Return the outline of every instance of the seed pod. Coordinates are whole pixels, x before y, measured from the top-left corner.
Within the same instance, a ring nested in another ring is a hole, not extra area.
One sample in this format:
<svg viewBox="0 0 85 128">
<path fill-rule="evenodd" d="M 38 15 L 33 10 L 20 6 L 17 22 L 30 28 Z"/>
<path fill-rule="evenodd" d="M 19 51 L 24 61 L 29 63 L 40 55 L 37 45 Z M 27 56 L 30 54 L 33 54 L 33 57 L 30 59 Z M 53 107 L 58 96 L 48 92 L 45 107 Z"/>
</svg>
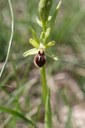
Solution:
<svg viewBox="0 0 85 128">
<path fill-rule="evenodd" d="M 35 55 L 34 59 L 34 63 L 37 67 L 41 67 L 44 66 L 45 62 L 46 64 L 46 57 L 44 53 L 44 51 L 40 50 L 42 51 L 39 51 L 37 55 Z"/>
</svg>

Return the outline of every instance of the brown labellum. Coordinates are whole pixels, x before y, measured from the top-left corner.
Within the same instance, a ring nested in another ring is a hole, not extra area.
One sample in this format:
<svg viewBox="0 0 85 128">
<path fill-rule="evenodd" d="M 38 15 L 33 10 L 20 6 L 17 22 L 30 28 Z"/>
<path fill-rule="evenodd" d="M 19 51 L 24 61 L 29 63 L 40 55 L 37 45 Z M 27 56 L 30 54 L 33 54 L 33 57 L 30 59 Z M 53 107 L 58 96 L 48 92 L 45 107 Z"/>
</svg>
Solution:
<svg viewBox="0 0 85 128">
<path fill-rule="evenodd" d="M 35 55 L 34 60 L 34 64 L 38 67 L 40 67 L 44 66 L 45 62 L 46 64 L 46 58 L 45 54 L 43 50 L 41 50 L 38 52 L 39 53 Z"/>
</svg>

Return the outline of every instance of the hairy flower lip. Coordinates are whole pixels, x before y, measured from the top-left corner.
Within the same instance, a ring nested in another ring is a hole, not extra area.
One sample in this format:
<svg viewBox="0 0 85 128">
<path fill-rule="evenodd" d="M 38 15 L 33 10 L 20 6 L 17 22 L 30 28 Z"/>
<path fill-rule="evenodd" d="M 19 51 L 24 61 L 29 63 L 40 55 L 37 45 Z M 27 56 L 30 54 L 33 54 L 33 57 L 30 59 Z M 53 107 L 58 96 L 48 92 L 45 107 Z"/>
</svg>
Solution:
<svg viewBox="0 0 85 128">
<path fill-rule="evenodd" d="M 34 62 L 35 66 L 40 67 L 44 66 L 44 65 L 46 62 L 46 56 L 43 50 L 42 50 L 37 53 L 39 54 L 36 54 L 34 58 Z"/>
</svg>

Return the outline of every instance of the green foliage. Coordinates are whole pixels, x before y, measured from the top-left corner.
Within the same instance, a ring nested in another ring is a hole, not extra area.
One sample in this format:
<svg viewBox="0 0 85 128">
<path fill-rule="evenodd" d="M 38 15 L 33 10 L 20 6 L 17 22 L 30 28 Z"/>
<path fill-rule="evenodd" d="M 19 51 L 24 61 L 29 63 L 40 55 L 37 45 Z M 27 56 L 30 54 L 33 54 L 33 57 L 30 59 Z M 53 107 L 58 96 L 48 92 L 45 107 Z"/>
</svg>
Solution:
<svg viewBox="0 0 85 128">
<path fill-rule="evenodd" d="M 31 120 L 27 118 L 22 114 L 14 110 L 1 106 L 0 105 L 0 110 L 1 112 L 5 112 L 14 116 L 18 117 L 22 119 L 26 122 L 32 125 L 33 126 L 35 127 L 33 128 L 37 128 L 36 127 Z"/>
<path fill-rule="evenodd" d="M 0 22 L 0 62 L 3 62 L 5 60 L 6 54 L 7 42 L 6 42 L 8 39 L 7 27 L 6 26 L 3 22 L 3 19 L 1 15 Z M 5 32 L 6 32 L 6 33 L 5 34 Z"/>
</svg>

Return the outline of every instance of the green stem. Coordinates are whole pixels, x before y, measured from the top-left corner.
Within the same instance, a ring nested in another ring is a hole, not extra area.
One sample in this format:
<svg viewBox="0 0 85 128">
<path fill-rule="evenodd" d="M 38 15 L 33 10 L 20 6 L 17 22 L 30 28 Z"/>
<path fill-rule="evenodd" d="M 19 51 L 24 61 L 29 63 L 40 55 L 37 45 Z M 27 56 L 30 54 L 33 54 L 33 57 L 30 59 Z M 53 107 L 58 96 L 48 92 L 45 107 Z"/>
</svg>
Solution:
<svg viewBox="0 0 85 128">
<path fill-rule="evenodd" d="M 42 21 L 42 29 L 45 34 L 46 31 L 46 27 L 47 29 L 46 25 L 46 21 Z"/>
<path fill-rule="evenodd" d="M 42 88 L 43 100 L 45 106 L 47 94 L 48 87 L 47 89 L 47 85 L 46 74 L 45 67 L 44 65 L 41 69 L 41 78 Z"/>
<path fill-rule="evenodd" d="M 46 38 L 45 40 L 46 37 L 45 36 L 47 28 L 47 24 L 46 26 L 47 23 L 42 21 L 42 27 L 43 25 L 42 30 L 42 31 L 44 34 L 44 38 L 42 38 L 43 41 L 44 39 L 43 44 L 46 44 Z"/>
<path fill-rule="evenodd" d="M 45 111 L 45 128 L 52 128 L 52 115 L 50 101 L 50 91 L 48 87 L 47 86 L 46 73 L 45 67 L 44 65 L 41 69 L 41 75 L 42 89 L 42 93 L 44 105 Z"/>
<path fill-rule="evenodd" d="M 52 128 L 52 114 L 51 110 L 50 97 L 50 89 L 48 89 L 48 92 L 46 100 L 45 109 L 45 128 Z"/>
</svg>

